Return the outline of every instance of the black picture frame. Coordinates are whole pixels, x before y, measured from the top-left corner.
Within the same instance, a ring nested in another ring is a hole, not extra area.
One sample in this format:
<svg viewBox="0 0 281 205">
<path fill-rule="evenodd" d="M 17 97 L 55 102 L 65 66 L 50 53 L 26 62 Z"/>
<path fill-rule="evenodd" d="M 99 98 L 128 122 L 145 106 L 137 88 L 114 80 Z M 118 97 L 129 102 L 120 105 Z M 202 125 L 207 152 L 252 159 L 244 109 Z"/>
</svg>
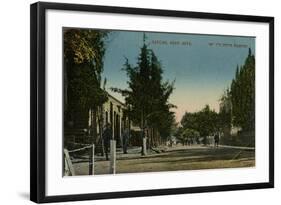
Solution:
<svg viewBox="0 0 281 205">
<path fill-rule="evenodd" d="M 38 2 L 31 5 L 30 10 L 30 92 L 30 178 L 30 199 L 35 202 L 39 203 L 84 200 L 91 200 L 117 198 L 149 196 L 206 192 L 253 189 L 270 188 L 274 188 L 274 18 L 262 16 L 236 15 L 212 13 L 193 12 L 181 11 L 134 8 L 89 5 L 57 3 Z M 46 61 L 45 57 L 46 17 L 46 9 L 73 11 L 97 12 L 108 13 L 116 13 L 136 15 L 143 15 L 200 19 L 207 19 L 237 21 L 258 22 L 269 24 L 269 118 L 269 181 L 260 183 L 234 184 L 215 186 L 192 187 L 186 188 L 175 188 L 165 189 L 116 192 L 82 194 L 51 196 L 46 196 L 46 178 L 45 152 L 46 138 L 46 129 L 45 125 L 46 121 L 46 85 L 45 76 L 46 72 L 45 67 Z"/>
</svg>

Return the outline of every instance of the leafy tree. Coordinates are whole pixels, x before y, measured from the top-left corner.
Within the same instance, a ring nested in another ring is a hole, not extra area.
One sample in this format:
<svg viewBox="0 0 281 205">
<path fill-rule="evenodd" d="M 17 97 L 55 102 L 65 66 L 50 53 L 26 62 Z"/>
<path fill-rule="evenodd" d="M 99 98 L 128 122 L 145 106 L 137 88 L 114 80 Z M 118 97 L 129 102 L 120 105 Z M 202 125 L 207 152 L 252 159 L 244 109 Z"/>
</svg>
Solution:
<svg viewBox="0 0 281 205">
<path fill-rule="evenodd" d="M 225 129 L 225 128 L 229 130 L 231 129 L 232 117 L 231 108 L 232 110 L 231 97 L 230 91 L 231 90 L 227 89 L 222 96 L 220 100 L 220 104 L 219 119 L 219 125 L 218 125 L 221 130 Z"/>
<path fill-rule="evenodd" d="M 175 133 L 175 137 L 183 144 L 185 144 L 185 140 L 183 134 L 184 130 L 183 126 L 179 126 L 178 128 L 177 126 L 177 129 Z"/>
<path fill-rule="evenodd" d="M 190 140 L 200 136 L 200 133 L 197 131 L 193 129 L 186 128 L 183 132 L 183 136 L 185 140 Z"/>
<path fill-rule="evenodd" d="M 253 130 L 255 125 L 255 57 L 252 53 L 250 48 L 248 55 L 243 65 L 239 69 L 237 65 L 237 68 L 235 77 L 232 82 L 230 91 L 232 107 L 233 123 L 236 126 L 240 126 L 243 130 L 247 131 L 249 130 Z"/>
<path fill-rule="evenodd" d="M 157 129 L 159 132 L 161 137 L 165 139 L 170 135 L 174 127 L 175 123 L 175 119 L 174 112 L 171 112 L 170 109 L 176 107 L 169 103 L 168 100 L 174 89 L 174 82 L 170 83 L 168 81 L 164 82 L 162 78 L 163 71 L 161 65 L 154 52 L 150 50 L 151 59 L 150 68 L 150 75 L 148 83 L 149 94 L 149 108 L 147 118 L 147 125 L 152 128 Z"/>
<path fill-rule="evenodd" d="M 196 130 L 189 128 L 185 128 L 181 126 L 182 127 L 178 127 L 178 129 L 175 135 L 176 136 L 178 140 L 180 140 L 182 144 L 186 144 L 187 141 L 193 140 L 197 139 L 200 135 L 200 133 Z"/>
<path fill-rule="evenodd" d="M 209 105 L 206 105 L 203 109 L 198 112 L 192 113 L 188 113 L 187 111 L 183 117 L 182 116 L 181 123 L 182 125 L 184 130 L 188 129 L 189 130 L 194 130 L 200 134 L 200 136 L 204 138 L 204 144 L 206 144 L 206 141 L 207 137 L 217 131 L 218 131 L 219 127 L 219 117 L 217 113 L 213 110 L 211 110 Z"/>
<path fill-rule="evenodd" d="M 136 66 L 132 66 L 126 58 L 126 60 L 123 68 L 126 72 L 128 77 L 128 89 L 111 88 L 113 91 L 121 93 L 125 98 L 126 103 L 130 108 L 129 114 L 132 121 L 139 125 L 142 129 L 143 137 L 145 129 L 149 129 L 150 134 L 149 137 L 152 138 L 158 132 L 162 138 L 168 137 L 171 133 L 174 123 L 175 125 L 174 113 L 170 111 L 170 108 L 175 107 L 167 101 L 174 90 L 174 82 L 170 83 L 168 81 L 164 82 L 162 78 L 163 70 L 161 64 L 158 59 L 153 50 L 149 49 L 145 42 L 145 34 L 144 36 L 144 43 L 140 50 L 140 52 Z"/>
<path fill-rule="evenodd" d="M 198 115 L 199 114 L 195 112 L 195 113 L 186 112 L 183 116 L 181 120 L 181 125 L 186 128 L 195 129 L 195 130 L 199 128 Z"/>
<path fill-rule="evenodd" d="M 206 105 L 202 110 L 198 112 L 198 129 L 200 133 L 200 135 L 204 137 L 204 144 L 206 144 L 206 137 L 210 135 L 217 131 L 218 131 L 218 117 L 217 113 L 213 110 L 210 109 L 209 105 Z"/>
<path fill-rule="evenodd" d="M 64 33 L 64 94 L 65 118 L 66 122 L 73 122 L 73 127 L 82 127 L 87 126 L 87 122 L 89 110 L 91 110 L 96 118 L 98 106 L 102 105 L 107 99 L 107 95 L 101 88 L 101 74 L 103 70 L 103 58 L 105 50 L 105 40 L 107 33 L 102 31 L 87 29 L 65 29 L 63 35 Z M 93 127 L 96 133 L 96 120 L 93 120 Z"/>
</svg>

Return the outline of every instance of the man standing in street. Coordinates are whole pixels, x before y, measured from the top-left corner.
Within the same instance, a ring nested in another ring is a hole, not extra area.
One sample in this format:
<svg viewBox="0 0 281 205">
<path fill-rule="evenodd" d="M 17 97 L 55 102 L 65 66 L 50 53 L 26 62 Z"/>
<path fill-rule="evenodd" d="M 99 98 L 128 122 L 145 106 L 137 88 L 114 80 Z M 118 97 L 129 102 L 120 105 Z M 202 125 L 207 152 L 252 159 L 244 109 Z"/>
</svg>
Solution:
<svg viewBox="0 0 281 205">
<path fill-rule="evenodd" d="M 106 157 L 106 160 L 109 160 L 108 155 L 110 145 L 110 141 L 112 138 L 112 131 L 111 126 L 108 122 L 106 125 L 106 127 L 103 133 L 103 137 L 104 149 Z"/>
<path fill-rule="evenodd" d="M 219 145 L 219 134 L 217 132 L 214 137 L 215 145 L 215 147 L 218 147 Z"/>
</svg>

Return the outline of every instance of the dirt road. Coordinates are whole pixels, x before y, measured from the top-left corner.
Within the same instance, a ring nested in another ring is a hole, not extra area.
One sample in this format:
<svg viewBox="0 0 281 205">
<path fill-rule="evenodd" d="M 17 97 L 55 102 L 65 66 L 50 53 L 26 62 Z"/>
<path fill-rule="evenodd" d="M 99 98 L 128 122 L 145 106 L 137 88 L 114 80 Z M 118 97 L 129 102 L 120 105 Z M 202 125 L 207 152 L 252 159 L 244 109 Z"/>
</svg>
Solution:
<svg viewBox="0 0 281 205">
<path fill-rule="evenodd" d="M 148 172 L 168 171 L 185 170 L 211 169 L 216 168 L 250 167 L 255 166 L 255 150 L 241 147 L 227 147 L 222 146 L 218 148 L 199 146 L 178 146 L 180 147 L 168 148 L 163 153 L 151 153 L 146 156 L 140 156 L 138 150 L 131 150 L 128 155 L 117 154 L 116 173 L 125 173 Z M 105 161 L 101 159 L 95 162 L 95 174 L 109 174 L 109 161 Z M 80 163 L 75 163 L 74 166 L 77 175 L 88 175 L 88 162 L 82 162 Z"/>
</svg>

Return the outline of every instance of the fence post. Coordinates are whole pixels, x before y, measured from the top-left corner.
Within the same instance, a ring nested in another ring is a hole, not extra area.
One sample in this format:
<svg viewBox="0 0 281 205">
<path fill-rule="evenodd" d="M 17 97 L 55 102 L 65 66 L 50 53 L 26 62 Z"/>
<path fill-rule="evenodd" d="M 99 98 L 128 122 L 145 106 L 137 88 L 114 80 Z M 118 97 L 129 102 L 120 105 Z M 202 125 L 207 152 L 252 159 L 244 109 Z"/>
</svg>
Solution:
<svg viewBox="0 0 281 205">
<path fill-rule="evenodd" d="M 110 173 L 111 174 L 115 174 L 116 172 L 116 141 L 114 140 L 110 140 L 110 171 L 109 169 Z"/>
<path fill-rule="evenodd" d="M 95 144 L 93 144 L 92 147 L 92 175 L 96 174 L 95 173 L 94 171 L 95 169 L 94 167 L 95 163 L 94 159 L 95 153 Z"/>
<path fill-rule="evenodd" d="M 143 139 L 143 155 L 147 155 L 146 143 L 147 139 L 145 136 Z"/>
<path fill-rule="evenodd" d="M 70 175 L 73 176 L 75 175 L 75 172 L 70 158 L 69 153 L 67 149 L 64 149 L 65 165 L 64 164 L 65 168 L 65 171 L 70 172 Z"/>
<path fill-rule="evenodd" d="M 95 150 L 95 146 L 93 143 L 92 146 L 89 150 L 89 175 L 94 175 L 94 160 Z"/>
</svg>

